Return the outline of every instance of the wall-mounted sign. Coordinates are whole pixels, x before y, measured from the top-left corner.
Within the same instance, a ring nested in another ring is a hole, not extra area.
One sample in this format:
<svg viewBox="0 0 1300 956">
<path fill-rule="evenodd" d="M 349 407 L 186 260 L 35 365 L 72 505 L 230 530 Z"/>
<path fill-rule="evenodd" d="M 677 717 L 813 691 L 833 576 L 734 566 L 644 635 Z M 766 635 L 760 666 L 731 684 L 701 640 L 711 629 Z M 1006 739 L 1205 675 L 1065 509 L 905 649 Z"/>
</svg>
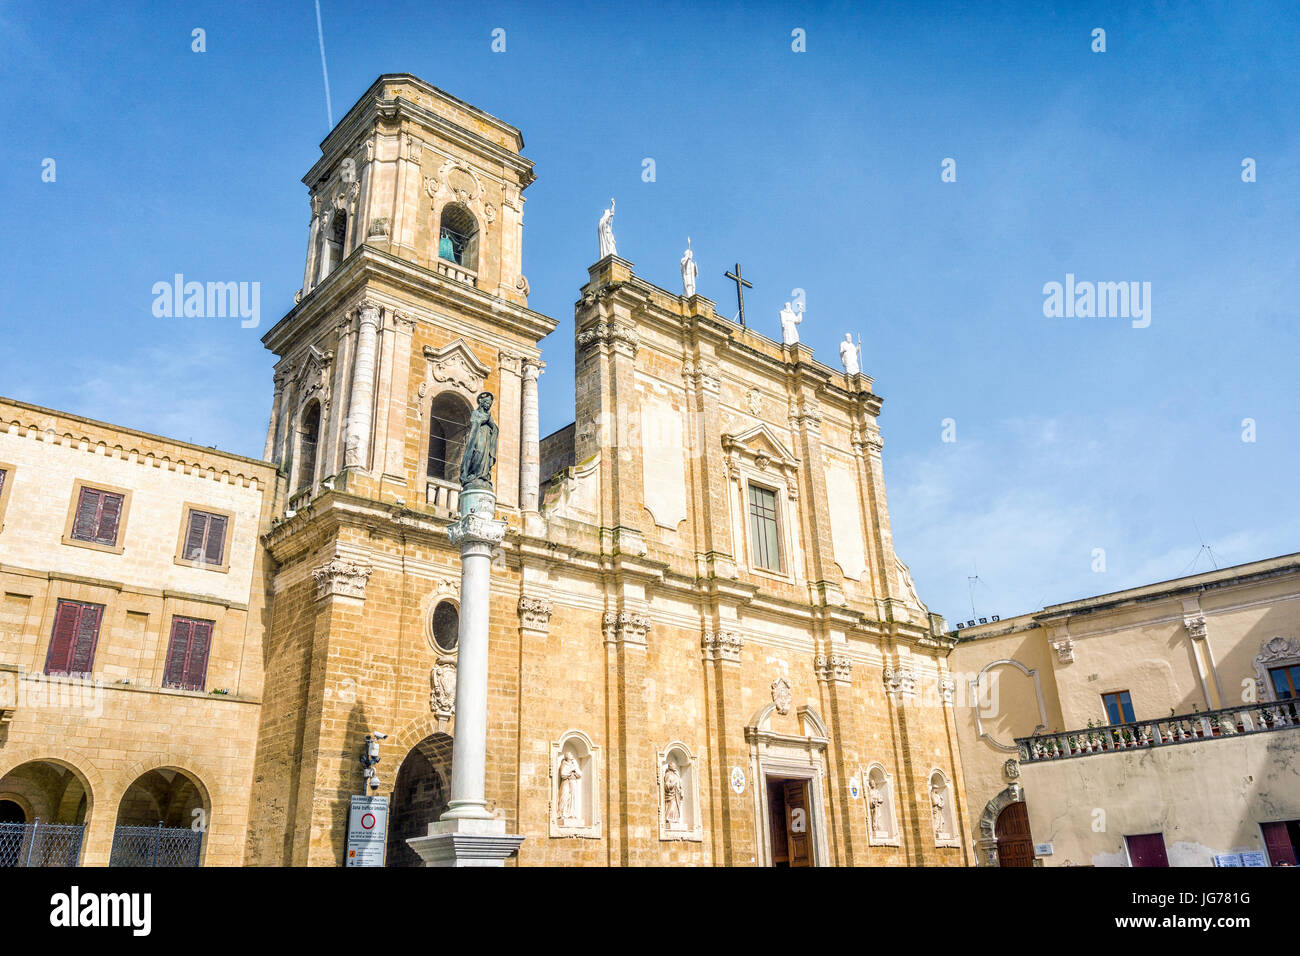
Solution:
<svg viewBox="0 0 1300 956">
<path fill-rule="evenodd" d="M 1036 856 L 1050 856 L 1054 854 L 1054 845 L 1050 842 L 1038 843 L 1034 845 L 1034 852 Z"/>
<path fill-rule="evenodd" d="M 388 798 L 383 796 L 367 796 L 353 795 L 351 799 L 347 840 L 346 867 L 382 867 L 384 863 L 388 809 Z"/>
</svg>

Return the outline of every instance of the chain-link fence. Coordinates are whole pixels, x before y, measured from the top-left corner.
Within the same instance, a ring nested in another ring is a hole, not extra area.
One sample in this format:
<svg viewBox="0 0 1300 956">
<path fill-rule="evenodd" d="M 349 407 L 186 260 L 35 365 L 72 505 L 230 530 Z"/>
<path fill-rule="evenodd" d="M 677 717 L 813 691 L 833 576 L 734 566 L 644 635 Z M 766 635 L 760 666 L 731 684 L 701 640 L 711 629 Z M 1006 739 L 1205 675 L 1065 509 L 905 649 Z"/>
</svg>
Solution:
<svg viewBox="0 0 1300 956">
<path fill-rule="evenodd" d="M 0 823 L 0 867 L 74 867 L 78 865 L 84 831 L 84 824 L 49 824 L 38 821 L 31 823 Z"/>
<path fill-rule="evenodd" d="M 109 866 L 154 867 L 199 867 L 203 832 L 187 828 L 165 828 L 160 824 L 155 827 L 133 826 L 116 826 Z"/>
</svg>

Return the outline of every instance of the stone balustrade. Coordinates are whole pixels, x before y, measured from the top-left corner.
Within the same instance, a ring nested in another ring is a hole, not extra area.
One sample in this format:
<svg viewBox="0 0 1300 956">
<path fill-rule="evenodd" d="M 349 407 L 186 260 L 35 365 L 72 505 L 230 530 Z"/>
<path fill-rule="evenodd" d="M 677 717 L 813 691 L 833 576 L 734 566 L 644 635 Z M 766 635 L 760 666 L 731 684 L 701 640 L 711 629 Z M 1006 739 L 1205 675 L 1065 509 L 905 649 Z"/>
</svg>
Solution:
<svg viewBox="0 0 1300 956">
<path fill-rule="evenodd" d="M 1087 756 L 1096 754 L 1182 744 L 1202 740 L 1289 729 L 1300 727 L 1300 700 L 1283 700 L 1240 705 L 1234 707 L 1158 719 L 1099 726 L 1057 733 L 1043 733 L 1016 739 L 1022 763 Z"/>
<path fill-rule="evenodd" d="M 458 483 L 428 477 L 426 489 L 426 504 L 432 508 L 441 517 L 456 517 L 459 512 L 459 504 L 460 488 Z"/>
</svg>

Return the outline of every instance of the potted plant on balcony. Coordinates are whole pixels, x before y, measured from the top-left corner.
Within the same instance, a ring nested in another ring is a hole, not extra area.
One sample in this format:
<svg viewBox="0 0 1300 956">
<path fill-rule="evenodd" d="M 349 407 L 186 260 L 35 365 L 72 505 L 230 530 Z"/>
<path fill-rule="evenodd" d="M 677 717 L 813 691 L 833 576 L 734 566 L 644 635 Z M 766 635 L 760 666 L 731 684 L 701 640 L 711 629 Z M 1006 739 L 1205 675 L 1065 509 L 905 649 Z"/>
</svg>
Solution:
<svg viewBox="0 0 1300 956">
<path fill-rule="evenodd" d="M 1211 715 L 1209 719 L 1210 719 L 1211 728 L 1213 737 L 1217 737 L 1221 735 L 1220 718 L 1216 715 Z"/>
<path fill-rule="evenodd" d="M 1089 729 L 1087 736 L 1090 750 L 1098 746 L 1101 741 L 1100 735 L 1094 730 L 1094 721 L 1090 719 L 1087 725 Z"/>
<path fill-rule="evenodd" d="M 1266 728 L 1271 729 L 1274 725 L 1274 714 L 1271 708 L 1265 706 L 1261 708 L 1261 714 Z"/>
</svg>

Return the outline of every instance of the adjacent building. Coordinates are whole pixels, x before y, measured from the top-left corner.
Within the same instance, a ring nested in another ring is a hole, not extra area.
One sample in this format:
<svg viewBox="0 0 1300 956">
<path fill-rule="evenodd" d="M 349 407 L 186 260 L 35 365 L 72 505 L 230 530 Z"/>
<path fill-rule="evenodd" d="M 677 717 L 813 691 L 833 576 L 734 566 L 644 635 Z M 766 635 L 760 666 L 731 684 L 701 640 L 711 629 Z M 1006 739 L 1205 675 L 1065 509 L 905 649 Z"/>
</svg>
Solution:
<svg viewBox="0 0 1300 956">
<path fill-rule="evenodd" d="M 973 827 L 969 835 L 981 865 L 1213 866 L 1298 865 L 1300 828 L 1300 554 L 1293 554 L 1043 608 L 1040 612 L 963 629 L 948 665 L 962 676 L 964 696 L 958 732 Z"/>
</svg>

